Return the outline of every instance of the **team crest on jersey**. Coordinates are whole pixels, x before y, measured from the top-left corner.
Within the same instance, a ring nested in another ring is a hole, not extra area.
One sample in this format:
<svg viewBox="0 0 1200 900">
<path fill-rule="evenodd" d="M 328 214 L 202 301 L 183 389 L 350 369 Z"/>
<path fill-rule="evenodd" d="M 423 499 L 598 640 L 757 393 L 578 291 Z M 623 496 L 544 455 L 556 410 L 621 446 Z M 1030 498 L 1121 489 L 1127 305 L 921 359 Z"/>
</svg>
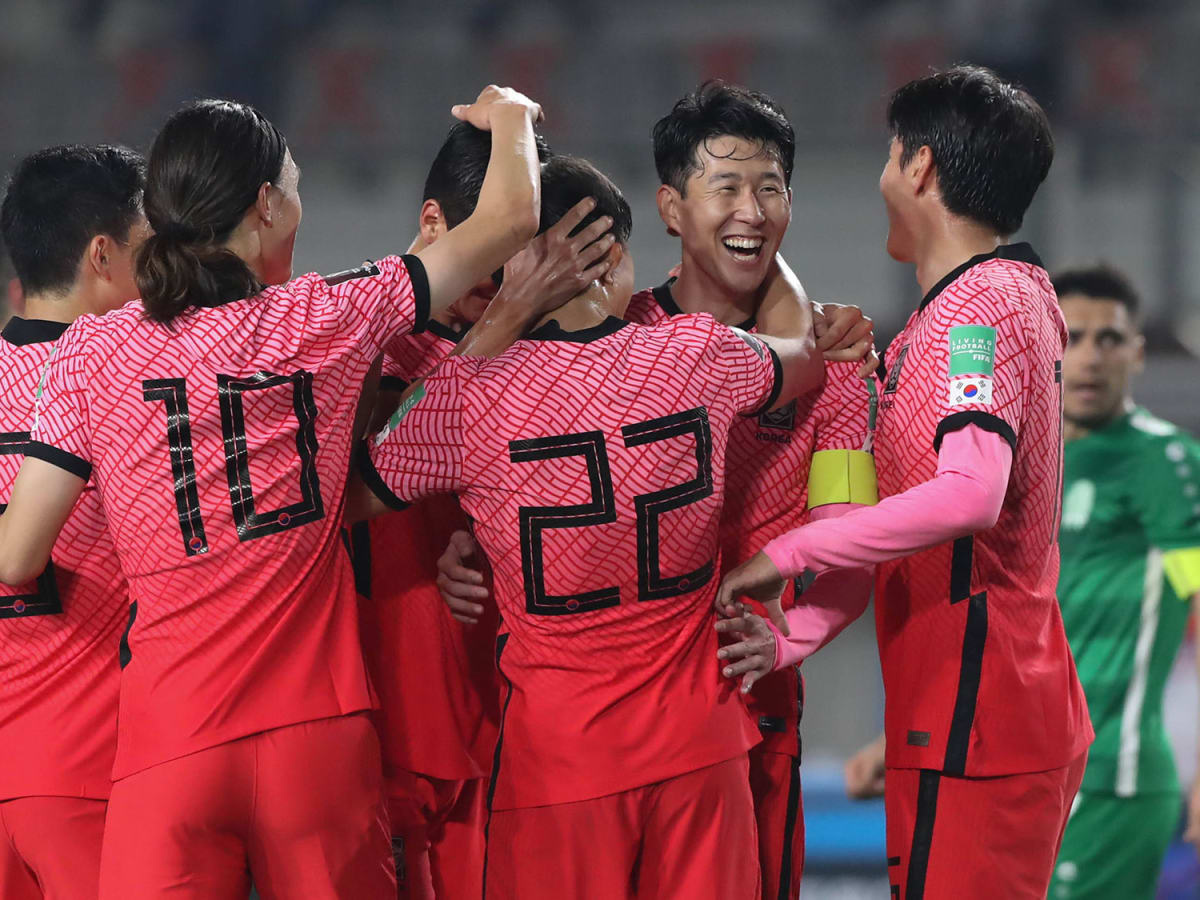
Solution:
<svg viewBox="0 0 1200 900">
<path fill-rule="evenodd" d="M 376 276 L 380 274 L 379 268 L 372 261 L 368 261 L 359 267 L 345 270 L 324 276 L 324 280 L 328 286 L 335 286 L 345 282 L 361 278 Z"/>
<path fill-rule="evenodd" d="M 790 443 L 796 422 L 797 400 L 792 400 L 788 405 L 776 410 L 763 412 L 758 417 L 758 430 L 755 437 L 759 440 L 777 443 Z"/>
</svg>

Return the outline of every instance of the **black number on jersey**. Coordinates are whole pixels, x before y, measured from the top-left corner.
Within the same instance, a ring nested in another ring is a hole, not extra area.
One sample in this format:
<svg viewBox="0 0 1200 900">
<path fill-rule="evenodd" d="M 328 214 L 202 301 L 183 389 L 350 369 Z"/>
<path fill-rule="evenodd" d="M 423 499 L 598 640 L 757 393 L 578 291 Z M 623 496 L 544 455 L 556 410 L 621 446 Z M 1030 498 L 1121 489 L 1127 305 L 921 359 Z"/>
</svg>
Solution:
<svg viewBox="0 0 1200 900">
<path fill-rule="evenodd" d="M 288 376 L 264 373 L 248 378 L 217 375 L 222 422 L 223 447 L 233 515 L 240 541 L 245 541 L 297 527 L 323 518 L 324 510 L 315 462 L 318 447 L 315 433 L 316 405 L 313 397 L 311 372 L 300 370 Z M 300 463 L 300 501 L 277 510 L 257 511 L 250 476 L 244 395 L 253 391 L 282 387 L 291 386 L 292 404 L 298 423 L 296 442 Z M 167 440 L 174 482 L 174 491 L 184 549 L 188 557 L 206 553 L 209 548 L 200 507 L 185 378 L 143 380 L 143 394 L 146 402 L 164 402 L 167 416 Z"/>
<path fill-rule="evenodd" d="M 666 489 L 636 496 L 639 573 L 639 601 L 666 599 L 687 593 L 708 582 L 714 571 L 714 561 L 710 560 L 695 570 L 678 576 L 664 577 L 661 572 L 659 557 L 660 536 L 659 516 L 709 497 L 713 492 L 711 461 L 711 434 L 706 409 L 698 408 L 677 414 L 623 427 L 622 433 L 627 447 L 639 446 L 689 434 L 694 437 L 697 472 L 694 478 Z"/>
<path fill-rule="evenodd" d="M 573 595 L 548 595 L 544 580 L 543 549 L 543 532 L 548 529 L 589 526 L 616 522 L 616 511 L 613 486 L 603 433 L 592 432 L 514 441 L 510 442 L 510 459 L 513 463 L 566 458 L 579 456 L 585 458 L 591 487 L 592 500 L 588 503 L 563 506 L 523 506 L 519 508 L 520 536 L 527 612 L 540 615 L 560 615 L 600 609 L 619 604 L 619 589 L 613 586 Z"/>
<path fill-rule="evenodd" d="M 519 507 L 523 569 L 527 612 L 539 615 L 565 615 L 610 607 L 620 603 L 619 587 L 613 586 L 573 595 L 549 595 L 544 582 L 543 531 L 552 528 L 571 528 L 612 523 L 617 521 L 613 482 L 602 432 L 594 432 L 513 441 L 509 443 L 512 462 L 529 462 L 580 456 L 587 462 L 592 499 L 589 503 L 565 506 Z M 695 437 L 696 477 L 662 490 L 635 496 L 639 569 L 639 601 L 667 599 L 697 590 L 713 577 L 716 561 L 710 560 L 691 572 L 676 576 L 663 576 L 659 556 L 661 515 L 712 496 L 711 433 L 706 410 L 699 408 L 672 415 L 632 424 L 621 428 L 626 447 L 640 446 L 690 434 Z"/>
<path fill-rule="evenodd" d="M 44 571 L 32 584 L 33 589 L 13 594 L 0 594 L 0 618 L 14 618 L 62 614 L 61 600 L 52 563 L 48 563 Z M 29 432 L 0 433 L 0 455 L 24 455 L 30 436 Z M 7 508 L 7 501 L 0 504 L 0 515 Z"/>
<path fill-rule="evenodd" d="M 167 417 L 167 437 L 178 517 L 186 554 L 192 556 L 207 552 L 208 544 L 204 529 L 196 484 L 196 475 L 185 380 L 181 378 L 143 380 L 143 393 L 145 402 L 164 401 Z"/>
<path fill-rule="evenodd" d="M 324 512 L 315 460 L 317 445 L 315 430 L 316 408 L 312 390 L 312 373 L 302 370 L 287 376 L 262 374 L 248 379 L 240 379 L 225 375 L 217 375 L 230 496 L 239 539 L 244 541 L 289 529 L 324 518 Z M 274 388 L 291 383 L 292 401 L 299 426 L 296 437 L 296 445 L 301 464 L 299 479 L 302 500 L 284 507 L 264 512 L 257 512 L 250 478 L 243 396 L 252 391 Z"/>
</svg>

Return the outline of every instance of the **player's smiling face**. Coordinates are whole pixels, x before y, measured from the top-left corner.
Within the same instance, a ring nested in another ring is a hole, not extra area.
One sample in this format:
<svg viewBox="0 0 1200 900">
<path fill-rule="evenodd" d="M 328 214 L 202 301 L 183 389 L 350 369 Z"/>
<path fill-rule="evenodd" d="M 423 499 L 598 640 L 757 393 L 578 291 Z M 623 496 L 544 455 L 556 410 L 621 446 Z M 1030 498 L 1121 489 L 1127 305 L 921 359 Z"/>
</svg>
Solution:
<svg viewBox="0 0 1200 900">
<path fill-rule="evenodd" d="M 791 193 L 785 182 L 783 168 L 774 150 L 741 138 L 723 136 L 707 140 L 697 151 L 698 167 L 687 180 L 685 192 L 676 199 L 674 222 L 667 222 L 681 236 L 684 259 L 690 258 L 711 278 L 736 294 L 758 290 L 780 245 L 791 219 Z"/>
<path fill-rule="evenodd" d="M 1063 388 L 1064 416 L 1071 423 L 1090 429 L 1102 426 L 1120 413 L 1129 394 L 1132 377 L 1141 370 L 1144 358 L 1144 341 L 1134 325 L 1125 306 L 1113 299 L 1094 298 L 1078 294 L 1067 294 L 1059 300 L 1070 337 L 1063 359 Z"/>
</svg>

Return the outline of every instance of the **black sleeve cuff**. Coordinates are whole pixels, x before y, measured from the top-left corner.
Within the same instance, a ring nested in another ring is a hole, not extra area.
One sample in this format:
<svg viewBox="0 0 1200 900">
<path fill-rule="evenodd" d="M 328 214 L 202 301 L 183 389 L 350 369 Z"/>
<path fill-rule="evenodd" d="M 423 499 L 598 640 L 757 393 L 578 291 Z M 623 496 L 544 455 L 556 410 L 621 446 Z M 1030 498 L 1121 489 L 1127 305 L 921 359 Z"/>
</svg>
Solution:
<svg viewBox="0 0 1200 900">
<path fill-rule="evenodd" d="M 367 444 L 363 442 L 358 446 L 356 465 L 358 473 L 366 485 L 378 499 L 391 509 L 398 511 L 408 508 L 410 504 L 402 500 L 393 493 L 382 478 L 371 460 Z"/>
<path fill-rule="evenodd" d="M 783 385 L 783 371 L 781 362 L 774 350 L 764 342 L 763 344 L 771 358 L 773 369 L 773 386 L 769 395 L 763 404 L 751 411 L 742 414 L 747 417 L 754 417 L 772 408 L 779 398 Z"/>
<path fill-rule="evenodd" d="M 1014 429 L 1003 419 L 985 412 L 970 410 L 949 415 L 938 424 L 933 443 L 935 452 L 939 451 L 943 439 L 946 434 L 959 430 L 969 425 L 975 425 L 983 430 L 997 434 L 1006 440 L 1015 454 L 1017 439 Z"/>
<path fill-rule="evenodd" d="M 430 320 L 431 310 L 431 298 L 428 278 L 424 265 L 416 255 L 406 254 L 401 256 L 409 275 L 413 290 L 416 313 L 415 322 L 411 333 L 419 333 L 426 329 Z"/>
<path fill-rule="evenodd" d="M 42 460 L 58 467 L 80 478 L 86 482 L 90 479 L 93 468 L 91 463 L 75 455 L 54 446 L 37 441 L 29 441 L 25 446 L 24 455 Z"/>
</svg>

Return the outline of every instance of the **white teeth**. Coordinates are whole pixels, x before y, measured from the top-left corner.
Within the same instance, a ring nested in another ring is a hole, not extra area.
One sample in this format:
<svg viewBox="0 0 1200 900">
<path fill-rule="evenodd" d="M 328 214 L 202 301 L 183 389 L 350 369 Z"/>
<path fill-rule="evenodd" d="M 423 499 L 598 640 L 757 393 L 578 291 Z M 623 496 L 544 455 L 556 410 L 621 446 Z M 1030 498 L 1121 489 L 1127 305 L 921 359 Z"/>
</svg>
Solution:
<svg viewBox="0 0 1200 900">
<path fill-rule="evenodd" d="M 724 245 L 730 249 L 747 250 L 757 250 L 763 245 L 763 238 L 737 237 L 728 237 L 723 240 Z"/>
</svg>

